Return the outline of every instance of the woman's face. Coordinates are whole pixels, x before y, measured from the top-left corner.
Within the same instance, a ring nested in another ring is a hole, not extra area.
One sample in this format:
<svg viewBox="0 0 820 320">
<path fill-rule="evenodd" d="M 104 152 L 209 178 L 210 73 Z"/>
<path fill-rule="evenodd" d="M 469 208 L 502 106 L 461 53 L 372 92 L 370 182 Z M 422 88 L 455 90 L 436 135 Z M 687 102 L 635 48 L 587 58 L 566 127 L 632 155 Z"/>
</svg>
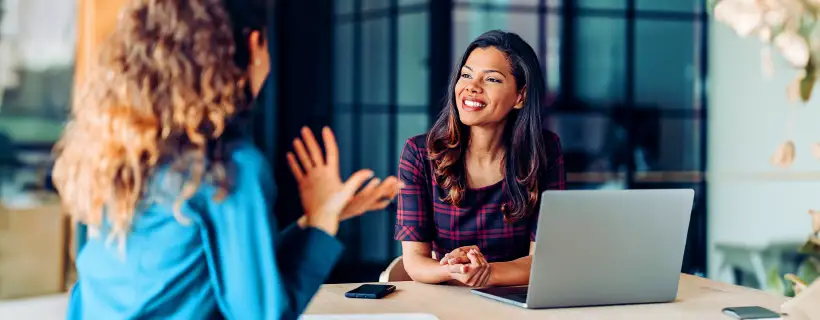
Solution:
<svg viewBox="0 0 820 320">
<path fill-rule="evenodd" d="M 503 122 L 512 109 L 522 109 L 525 96 L 525 90 L 519 91 L 514 77 L 512 73 L 512 67 L 506 55 L 494 47 L 476 48 L 470 54 L 461 70 L 459 78 L 454 89 L 460 121 L 467 126 L 476 126 L 497 125 Z"/>
<path fill-rule="evenodd" d="M 254 97 L 258 96 L 260 90 L 270 71 L 270 55 L 268 49 L 267 41 L 264 35 L 258 31 L 253 31 L 248 38 L 248 44 L 250 56 L 250 61 L 247 72 L 251 91 Z"/>
</svg>

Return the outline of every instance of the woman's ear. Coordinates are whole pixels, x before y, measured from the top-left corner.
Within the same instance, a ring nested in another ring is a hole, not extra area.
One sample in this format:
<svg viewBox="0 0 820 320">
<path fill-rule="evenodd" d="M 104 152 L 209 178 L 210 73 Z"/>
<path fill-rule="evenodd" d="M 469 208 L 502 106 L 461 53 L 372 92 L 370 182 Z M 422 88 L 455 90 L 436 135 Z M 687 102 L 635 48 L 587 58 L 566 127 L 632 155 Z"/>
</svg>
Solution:
<svg viewBox="0 0 820 320">
<path fill-rule="evenodd" d="M 527 87 L 524 87 L 520 92 L 517 99 L 516 104 L 513 109 L 522 109 L 526 100 L 527 91 Z"/>
</svg>

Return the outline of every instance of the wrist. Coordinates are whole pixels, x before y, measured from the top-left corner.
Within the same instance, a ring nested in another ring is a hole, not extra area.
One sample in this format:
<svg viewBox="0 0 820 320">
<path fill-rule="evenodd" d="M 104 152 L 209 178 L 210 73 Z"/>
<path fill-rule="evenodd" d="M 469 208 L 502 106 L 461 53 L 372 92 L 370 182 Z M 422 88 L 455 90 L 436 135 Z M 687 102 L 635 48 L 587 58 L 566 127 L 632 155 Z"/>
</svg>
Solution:
<svg viewBox="0 0 820 320">
<path fill-rule="evenodd" d="M 499 284 L 499 280 L 496 272 L 493 272 L 495 268 L 497 265 L 497 263 L 489 263 L 487 269 L 488 267 L 487 271 L 489 272 L 489 277 L 487 281 L 486 286 L 496 286 Z"/>
<path fill-rule="evenodd" d="M 332 236 L 336 235 L 338 231 L 339 222 L 337 218 L 321 215 L 323 214 L 306 214 L 305 222 L 306 226 L 316 228 L 321 230 L 327 233 Z"/>
</svg>

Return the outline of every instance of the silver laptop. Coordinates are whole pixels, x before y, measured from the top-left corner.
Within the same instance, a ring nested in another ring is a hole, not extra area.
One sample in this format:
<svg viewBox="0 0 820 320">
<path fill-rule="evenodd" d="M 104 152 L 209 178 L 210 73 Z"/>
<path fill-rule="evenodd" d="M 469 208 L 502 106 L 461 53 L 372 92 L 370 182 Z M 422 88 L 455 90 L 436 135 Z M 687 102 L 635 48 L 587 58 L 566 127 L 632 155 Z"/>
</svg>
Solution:
<svg viewBox="0 0 820 320">
<path fill-rule="evenodd" d="M 473 289 L 474 293 L 488 298 L 530 309 L 668 302 L 676 298 L 694 195 L 693 189 L 670 189 L 666 190 L 603 190 L 547 191 L 543 192 L 529 286 Z"/>
</svg>

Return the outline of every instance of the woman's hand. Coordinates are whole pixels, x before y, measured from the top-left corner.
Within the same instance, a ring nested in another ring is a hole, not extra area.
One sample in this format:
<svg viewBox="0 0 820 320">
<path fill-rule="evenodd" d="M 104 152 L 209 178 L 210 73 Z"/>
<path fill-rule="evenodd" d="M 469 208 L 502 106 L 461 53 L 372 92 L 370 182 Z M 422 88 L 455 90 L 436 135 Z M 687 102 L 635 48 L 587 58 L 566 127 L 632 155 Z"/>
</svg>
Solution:
<svg viewBox="0 0 820 320">
<path fill-rule="evenodd" d="M 467 254 L 472 248 L 480 253 L 480 249 L 474 245 L 472 246 L 466 246 L 455 249 L 449 253 L 445 254 L 439 262 L 443 265 L 468 264 L 470 261 Z"/>
<path fill-rule="evenodd" d="M 466 256 L 469 262 L 465 264 L 454 264 L 446 263 L 453 279 L 464 285 L 472 287 L 485 287 L 490 280 L 491 272 L 491 266 L 477 248 L 471 248 L 466 252 Z M 460 258 L 451 258 L 447 260 L 459 259 Z"/>
<path fill-rule="evenodd" d="M 332 235 L 336 235 L 341 214 L 345 208 L 365 181 L 373 176 L 373 172 L 369 170 L 361 170 L 353 174 L 346 182 L 342 183 L 339 172 L 338 148 L 332 131 L 328 128 L 324 128 L 322 132 L 325 143 L 326 155 L 323 155 L 321 149 L 311 131 L 307 128 L 302 128 L 302 139 L 296 138 L 293 142 L 296 156 L 290 152 L 286 155 L 288 162 L 297 182 L 305 215 L 300 221 L 300 225 L 317 227 Z M 298 155 L 299 161 L 295 160 Z"/>
<path fill-rule="evenodd" d="M 387 178 L 382 182 L 378 179 L 372 179 L 365 188 L 355 195 L 349 203 L 344 209 L 341 215 L 341 220 L 345 220 L 351 218 L 359 216 L 367 212 L 372 211 L 381 210 L 387 207 L 398 194 L 399 190 L 405 186 L 396 177 L 392 176 Z"/>
</svg>

